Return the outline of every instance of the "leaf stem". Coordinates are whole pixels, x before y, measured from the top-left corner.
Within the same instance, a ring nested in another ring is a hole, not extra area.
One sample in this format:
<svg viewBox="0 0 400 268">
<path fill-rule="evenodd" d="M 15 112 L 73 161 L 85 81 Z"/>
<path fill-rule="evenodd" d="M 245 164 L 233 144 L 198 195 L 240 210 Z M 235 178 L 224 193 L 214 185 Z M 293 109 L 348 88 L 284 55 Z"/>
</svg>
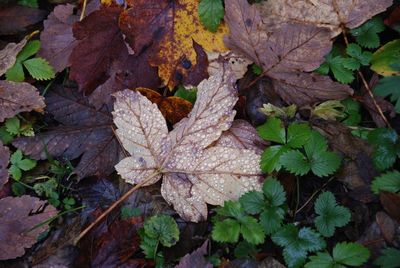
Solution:
<svg viewBox="0 0 400 268">
<path fill-rule="evenodd" d="M 153 178 L 161 174 L 161 171 L 157 171 L 143 180 L 143 181 L 137 184 L 128 191 L 121 197 L 116 201 L 94 221 L 79 234 L 75 239 L 73 244 L 75 245 L 90 231 L 99 223 L 110 213 L 123 202 L 134 192 L 140 188 Z"/>
<path fill-rule="evenodd" d="M 87 2 L 87 0 L 83 0 L 82 12 L 81 13 L 79 21 L 82 21 L 85 15 L 86 8 Z"/>
</svg>

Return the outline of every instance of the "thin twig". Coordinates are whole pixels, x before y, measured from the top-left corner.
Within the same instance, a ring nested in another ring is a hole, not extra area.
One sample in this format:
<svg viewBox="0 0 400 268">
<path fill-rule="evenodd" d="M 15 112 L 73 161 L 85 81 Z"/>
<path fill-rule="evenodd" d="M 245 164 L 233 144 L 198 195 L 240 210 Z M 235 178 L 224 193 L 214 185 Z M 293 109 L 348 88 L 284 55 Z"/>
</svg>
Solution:
<svg viewBox="0 0 400 268">
<path fill-rule="evenodd" d="M 153 178 L 157 176 L 161 173 L 159 170 L 148 177 L 138 184 L 137 184 L 132 188 L 116 201 L 93 222 L 80 233 L 74 241 L 74 245 L 78 245 L 76 244 L 92 229 L 99 223 L 110 213 L 123 202 L 134 192 L 140 188 Z"/>
<path fill-rule="evenodd" d="M 371 89 L 363 74 L 359 69 L 357 72 L 368 94 L 372 100 L 375 107 L 379 114 L 382 118 L 386 125 L 390 128 L 391 128 L 391 126 L 389 122 L 385 116 L 381 108 L 376 101 Z M 346 30 L 343 25 L 342 28 L 342 30 L 346 46 L 350 45 L 347 37 Z"/>
<path fill-rule="evenodd" d="M 80 17 L 80 21 L 82 21 L 85 15 L 86 7 L 87 4 L 87 0 L 83 0 L 82 12 L 81 13 Z"/>
</svg>

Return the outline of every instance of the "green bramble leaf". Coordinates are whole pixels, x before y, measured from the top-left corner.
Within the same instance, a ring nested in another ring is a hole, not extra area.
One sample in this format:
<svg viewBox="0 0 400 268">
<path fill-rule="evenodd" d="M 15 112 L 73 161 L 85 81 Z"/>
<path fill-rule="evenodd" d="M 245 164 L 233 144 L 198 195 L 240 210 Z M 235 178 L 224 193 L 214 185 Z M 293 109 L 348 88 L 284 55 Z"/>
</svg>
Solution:
<svg viewBox="0 0 400 268">
<path fill-rule="evenodd" d="M 308 156 L 311 160 L 310 159 L 311 170 L 313 173 L 319 177 L 324 177 L 332 174 L 339 168 L 341 163 L 341 159 L 337 153 L 326 151 L 324 152 L 318 152 L 312 155 L 313 156 Z"/>
<path fill-rule="evenodd" d="M 306 263 L 304 267 L 307 268 L 336 268 L 335 264 L 330 254 L 325 252 L 318 252 L 315 256 L 311 256 L 309 257 L 310 261 L 307 263 Z M 337 267 L 337 268 L 341 268 L 339 267 L 341 266 Z"/>
<path fill-rule="evenodd" d="M 221 242 L 235 243 L 239 240 L 240 230 L 240 225 L 238 221 L 233 219 L 224 219 L 226 220 L 216 222 L 214 225 L 212 232 L 212 237 L 214 241 Z"/>
<path fill-rule="evenodd" d="M 20 119 L 19 121 L 18 117 L 11 117 L 13 118 L 8 118 L 5 123 L 5 125 L 7 132 L 15 136 L 16 134 L 17 136 L 20 132 Z"/>
<path fill-rule="evenodd" d="M 179 239 L 179 230 L 177 225 L 175 221 L 171 216 L 164 215 L 154 216 L 145 220 L 144 225 L 144 229 L 145 235 L 152 239 L 160 241 L 163 246 L 170 247 L 175 244 Z"/>
<path fill-rule="evenodd" d="M 311 169 L 311 168 L 310 164 L 305 156 L 298 150 L 290 150 L 282 155 L 280 159 L 281 162 L 284 167 L 290 172 L 296 175 L 302 175 L 300 176 L 307 174 Z"/>
<path fill-rule="evenodd" d="M 242 241 L 238 243 L 234 250 L 234 254 L 236 258 L 243 259 L 250 258 L 254 258 L 254 257 L 258 251 L 257 247 L 253 244 L 249 243 L 246 241 Z"/>
<path fill-rule="evenodd" d="M 22 82 L 25 80 L 25 76 L 23 68 L 22 63 L 17 60 L 13 66 L 7 70 L 6 75 L 6 80 L 11 81 L 18 82 Z"/>
<path fill-rule="evenodd" d="M 311 136 L 311 130 L 308 124 L 304 124 L 294 123 L 289 125 L 287 133 L 287 145 L 288 145 L 292 148 L 300 148 L 307 143 Z"/>
<path fill-rule="evenodd" d="M 353 71 L 352 70 L 345 67 L 345 65 L 349 66 L 349 60 L 340 55 L 336 55 L 338 54 L 337 50 L 333 49 L 325 58 L 325 62 L 315 71 L 326 76 L 331 70 L 333 74 L 335 78 L 335 79 L 344 84 L 346 84 L 351 83 L 354 79 Z"/>
<path fill-rule="evenodd" d="M 250 216 L 244 216 L 240 221 L 241 225 L 241 229 L 240 230 L 243 237 L 246 241 L 252 244 L 256 245 L 264 243 L 265 235 L 263 228 L 258 221 L 254 218 Z"/>
<path fill-rule="evenodd" d="M 269 177 L 265 181 L 262 189 L 268 204 L 269 205 L 276 207 L 284 205 L 286 201 L 286 195 L 285 191 L 283 187 L 279 181 L 273 178 Z"/>
<path fill-rule="evenodd" d="M 388 77 L 385 77 L 379 80 L 379 82 L 375 88 L 373 89 L 373 93 L 378 96 L 381 96 L 385 98 L 390 96 L 390 101 L 394 103 L 394 105 L 396 113 L 400 113 L 400 92 L 399 88 L 400 82 L 400 76 L 392 76 Z"/>
<path fill-rule="evenodd" d="M 263 72 L 262 68 L 256 64 L 252 64 L 251 67 L 252 72 L 256 75 L 261 75 Z"/>
<path fill-rule="evenodd" d="M 372 181 L 371 186 L 372 191 L 376 194 L 379 194 L 380 191 L 386 191 L 394 193 L 396 193 L 400 191 L 400 172 L 396 170 L 388 172 L 377 177 Z"/>
<path fill-rule="evenodd" d="M 32 40 L 34 41 L 29 41 L 19 53 L 17 56 L 17 60 L 21 62 L 22 62 L 36 54 L 39 50 L 41 45 L 39 40 Z"/>
<path fill-rule="evenodd" d="M 281 120 L 277 118 L 272 117 L 267 120 L 267 122 L 257 128 L 258 133 L 260 137 L 266 140 L 271 141 L 282 144 L 286 144 L 286 133 L 285 129 Z"/>
<path fill-rule="evenodd" d="M 265 233 L 269 235 L 278 231 L 282 224 L 285 215 L 285 211 L 283 208 L 277 207 L 268 207 L 270 208 L 265 208 L 263 212 L 260 215 L 260 223 L 263 228 L 265 232 Z"/>
<path fill-rule="evenodd" d="M 400 146 L 398 142 L 398 136 L 395 130 L 391 129 L 383 128 L 378 128 L 369 132 L 367 138 L 369 143 L 374 146 L 373 161 L 375 166 L 378 170 L 382 171 L 391 167 L 395 162 L 397 157 L 400 153 Z"/>
<path fill-rule="evenodd" d="M 346 125 L 351 126 L 356 126 L 360 124 L 362 118 L 361 117 L 360 111 L 361 109 L 361 105 L 357 102 L 350 98 L 348 98 L 342 101 L 341 101 L 344 106 L 345 107 L 344 112 L 347 116 L 346 117 L 342 122 Z"/>
<path fill-rule="evenodd" d="M 38 8 L 38 4 L 37 0 L 18 0 L 18 5 L 20 5 L 34 8 Z"/>
<path fill-rule="evenodd" d="M 343 242 L 335 245 L 335 246 L 332 253 L 333 259 L 336 263 L 339 263 L 343 265 L 352 266 L 359 266 L 365 263 L 368 259 L 370 255 L 370 253 L 368 249 L 360 244 L 356 243 L 353 243 Z"/>
<path fill-rule="evenodd" d="M 224 16 L 224 9 L 223 5 L 222 0 L 201 0 L 198 7 L 198 12 L 201 23 L 210 31 L 212 32 L 216 32 L 220 24 L 222 19 Z"/>
<path fill-rule="evenodd" d="M 279 145 L 274 145 L 269 147 L 265 150 L 264 151 L 261 156 L 260 166 L 263 172 L 267 173 L 271 173 L 273 171 L 278 171 L 281 169 L 282 165 L 281 160 L 281 156 L 286 152 L 290 150 L 291 149 L 287 146 Z"/>
<path fill-rule="evenodd" d="M 227 217 L 232 217 L 238 219 L 243 218 L 241 217 L 245 216 L 245 212 L 243 208 L 239 202 L 238 201 L 228 200 L 224 202 L 224 206 L 223 207 L 219 207 L 216 209 L 217 215 Z"/>
<path fill-rule="evenodd" d="M 240 197 L 239 201 L 242 206 L 247 213 L 253 215 L 261 213 L 264 207 L 265 203 L 264 196 L 262 192 L 255 191 L 251 191 L 246 193 Z"/>
<path fill-rule="evenodd" d="M 358 68 L 355 69 L 359 69 L 361 64 L 362 65 L 365 66 L 369 65 L 370 62 L 373 54 L 370 52 L 369 51 L 363 52 L 361 47 L 359 45 L 352 43 L 348 45 L 346 49 L 346 53 L 354 59 L 358 64 Z"/>
<path fill-rule="evenodd" d="M 193 104 L 195 103 L 197 95 L 197 88 L 187 89 L 185 87 L 181 86 L 179 86 L 177 90 L 174 95 L 174 96 L 179 97 L 188 101 L 192 103 Z"/>
<path fill-rule="evenodd" d="M 382 250 L 382 255 L 377 258 L 374 263 L 376 265 L 382 268 L 393 268 L 400 267 L 400 250 L 393 248 L 384 248 L 386 249 Z"/>
<path fill-rule="evenodd" d="M 374 17 L 359 27 L 354 29 L 350 30 L 350 32 L 355 38 L 358 44 L 364 47 L 371 49 L 379 47 L 380 43 L 380 39 L 378 33 L 380 33 L 384 31 L 385 30 L 385 26 L 381 18 L 377 17 Z"/>
<path fill-rule="evenodd" d="M 24 61 L 23 64 L 33 78 L 37 80 L 46 80 L 53 79 L 55 76 L 55 72 L 53 68 L 45 59 L 41 58 L 35 58 Z"/>
<path fill-rule="evenodd" d="M 325 192 L 320 194 L 316 201 L 314 207 L 315 211 L 318 215 L 315 219 L 315 225 L 317 229 L 323 236 L 328 237 L 333 236 L 336 227 L 342 227 L 346 225 L 350 221 L 351 215 L 350 211 L 345 207 L 341 206 L 337 204 L 334 195 L 330 192 Z"/>
</svg>

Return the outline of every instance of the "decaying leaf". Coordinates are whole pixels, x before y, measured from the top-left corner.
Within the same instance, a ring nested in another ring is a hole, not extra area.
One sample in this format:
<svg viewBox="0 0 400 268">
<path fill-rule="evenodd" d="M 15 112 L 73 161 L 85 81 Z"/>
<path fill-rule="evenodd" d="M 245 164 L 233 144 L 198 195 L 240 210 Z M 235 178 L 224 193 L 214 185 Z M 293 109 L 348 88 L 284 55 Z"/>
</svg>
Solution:
<svg viewBox="0 0 400 268">
<path fill-rule="evenodd" d="M 0 83 L 0 122 L 4 122 L 4 119 L 12 117 L 21 112 L 28 112 L 34 110 L 42 113 L 44 106 L 45 108 L 44 98 L 40 95 L 35 87 L 27 83 L 18 83 L 9 81 L 5 81 L 1 80 Z"/>
<path fill-rule="evenodd" d="M 208 254 L 207 247 L 209 242 L 210 241 L 206 240 L 201 247 L 200 247 L 191 253 L 187 254 L 183 257 L 182 258 L 179 263 L 175 268 L 194 268 L 198 267 L 207 268 L 212 268 L 213 266 L 204 256 Z"/>
<path fill-rule="evenodd" d="M 221 25 L 216 33 L 208 32 L 201 24 L 198 15 L 198 0 L 186 0 L 172 1 L 164 0 L 160 1 L 154 0 L 141 0 L 139 1 L 127 1 L 130 8 L 125 11 L 121 14 L 120 23 L 121 28 L 126 37 L 127 41 L 135 52 L 139 54 L 146 49 L 152 49 L 152 55 L 150 59 L 150 64 L 158 67 L 159 75 L 166 85 L 171 89 L 180 83 L 194 85 L 203 80 L 206 73 L 207 64 L 200 64 L 198 57 L 199 52 L 195 48 L 196 43 L 200 45 L 206 52 L 222 52 L 226 50 L 222 40 L 223 35 L 227 33 L 228 29 L 225 25 Z M 198 73 L 197 77 L 188 77 L 190 73 Z"/>
<path fill-rule="evenodd" d="M 6 6 L 0 7 L 0 35 L 9 35 L 14 34 L 25 31 L 28 27 L 33 25 L 43 20 L 46 15 L 46 11 L 35 8 L 28 7 L 19 5 L 10 5 Z"/>
<path fill-rule="evenodd" d="M 7 168 L 9 163 L 10 152 L 8 148 L 9 147 L 4 146 L 0 140 L 0 191 L 6 182 L 7 183 L 9 177 Z"/>
<path fill-rule="evenodd" d="M 50 64 L 54 67 L 55 71 L 59 72 L 70 66 L 68 60 L 71 53 L 77 42 L 73 36 L 72 25 L 79 19 L 79 15 L 73 15 L 74 5 L 68 4 L 64 5 L 59 5 L 55 7 L 53 11 L 44 22 L 44 29 L 41 33 L 40 37 L 41 43 L 41 47 L 38 55 L 48 60 Z"/>
<path fill-rule="evenodd" d="M 341 99 L 352 94 L 352 89 L 347 86 L 334 82 L 328 77 L 306 73 L 315 70 L 324 60 L 324 56 L 330 51 L 332 43 L 329 30 L 310 24 L 301 24 L 290 22 L 283 22 L 271 32 L 265 23 L 256 5 L 250 6 L 246 0 L 227 0 L 226 5 L 226 12 L 225 19 L 230 29 L 230 34 L 225 41 L 228 47 L 252 60 L 263 69 L 263 74 L 272 78 L 275 90 L 286 102 L 301 105 L 332 99 Z"/>
<path fill-rule="evenodd" d="M 49 205 L 46 206 L 44 201 L 42 201 L 37 198 L 25 195 L 20 197 L 7 197 L 0 200 L 0 260 L 12 259 L 23 255 L 25 251 L 25 248 L 29 248 L 37 242 L 37 236 L 48 229 L 48 224 L 44 224 L 31 230 L 32 228 L 41 223 L 56 215 L 57 211 L 53 206 Z"/>
<path fill-rule="evenodd" d="M 0 52 L 0 76 L 1 76 L 6 73 L 6 71 L 14 65 L 16 61 L 16 58 L 19 52 L 20 52 L 27 42 L 27 38 L 23 38 L 19 43 L 8 43 L 6 47 L 2 50 Z"/>
<path fill-rule="evenodd" d="M 139 93 L 127 90 L 116 93 L 116 100 L 114 110 L 114 122 L 118 127 L 117 134 L 124 147 L 132 156 L 124 159 L 116 165 L 117 172 L 129 183 L 148 185 L 155 183 L 163 176 L 161 192 L 166 201 L 174 205 L 175 210 L 186 220 L 198 222 L 207 218 L 207 203 L 215 205 L 222 205 L 225 200 L 236 199 L 245 192 L 255 189 L 260 189 L 261 172 L 259 166 L 260 155 L 253 150 L 232 148 L 219 146 L 208 147 L 220 137 L 222 132 L 230 128 L 235 114 L 233 107 L 237 100 L 234 84 L 235 79 L 231 71 L 224 68 L 215 75 L 204 81 L 198 86 L 198 94 L 196 102 L 189 116 L 175 125 L 173 129 L 169 134 L 165 120 L 157 107 Z"/>
<path fill-rule="evenodd" d="M 309 1 L 287 0 L 281 0 L 277 1 L 271 0 L 263 2 L 260 6 L 260 10 L 267 23 L 268 27 L 279 27 L 278 25 L 283 22 L 292 22 L 313 25 L 320 27 L 330 29 L 332 37 L 336 36 L 342 32 L 342 27 L 353 29 L 359 26 L 375 15 L 384 11 L 392 4 L 393 0 L 382 0 L 378 1 L 372 0 L 331 0 Z"/>
<path fill-rule="evenodd" d="M 57 87 L 48 92 L 46 96 L 47 112 L 51 114 L 61 125 L 46 132 L 37 134 L 35 137 L 22 137 L 14 140 L 13 145 L 22 150 L 25 154 L 30 156 L 35 159 L 47 159 L 45 148 L 49 155 L 58 158 L 63 158 L 71 160 L 81 157 L 80 161 L 75 170 L 80 178 L 92 175 L 104 176 L 109 175 L 113 170 L 113 166 L 123 157 L 123 152 L 118 142 L 113 133 L 113 126 L 112 117 L 106 106 L 99 110 L 96 109 L 89 104 L 87 98 L 72 89 L 60 87 Z"/>
<path fill-rule="evenodd" d="M 159 109 L 166 120 L 172 124 L 175 124 L 188 115 L 192 108 L 192 103 L 182 98 L 174 96 L 166 97 L 163 96 L 157 92 L 153 90 L 146 88 L 137 88 L 136 91 L 140 92 L 142 95 L 147 97 L 151 102 L 156 103 Z"/>
<path fill-rule="evenodd" d="M 212 75 L 218 72 L 219 69 L 224 67 L 223 66 L 224 62 L 227 62 L 234 73 L 237 80 L 242 79 L 245 74 L 247 71 L 248 67 L 252 62 L 248 59 L 235 54 L 236 53 L 228 52 L 223 53 L 209 52 L 211 53 L 207 53 L 208 61 L 209 62 L 208 71 L 209 75 Z M 221 57 L 224 60 L 220 60 Z"/>
</svg>

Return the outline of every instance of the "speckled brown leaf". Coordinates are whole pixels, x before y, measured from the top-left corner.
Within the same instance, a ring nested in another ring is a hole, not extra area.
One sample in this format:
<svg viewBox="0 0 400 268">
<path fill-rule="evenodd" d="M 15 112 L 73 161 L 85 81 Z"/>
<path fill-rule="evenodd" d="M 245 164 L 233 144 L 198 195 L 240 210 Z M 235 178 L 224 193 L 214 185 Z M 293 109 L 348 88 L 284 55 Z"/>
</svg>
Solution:
<svg viewBox="0 0 400 268">
<path fill-rule="evenodd" d="M 40 37 L 41 43 L 41 47 L 38 55 L 48 60 L 50 64 L 54 67 L 55 71 L 59 72 L 70 66 L 68 60 L 71 53 L 77 42 L 73 36 L 72 25 L 79 20 L 79 16 L 73 14 L 74 9 L 74 5 L 67 4 L 65 5 L 60 5 L 55 7 L 53 11 L 44 22 L 44 29 L 41 33 Z"/>
<path fill-rule="evenodd" d="M 209 241 L 207 240 L 206 240 L 201 247 L 200 247 L 191 253 L 187 254 L 183 257 L 181 259 L 179 263 L 175 268 L 201 268 L 199 267 L 206 268 L 212 268 L 213 266 L 205 257 L 208 253 L 207 249 Z"/>
<path fill-rule="evenodd" d="M 260 6 L 260 11 L 266 23 L 270 28 L 279 27 L 278 25 L 283 22 L 291 22 L 314 25 L 321 27 L 330 29 L 332 37 L 336 36 L 342 32 L 341 26 L 352 29 L 357 27 L 375 15 L 384 11 L 392 5 L 393 0 L 323 0 L 313 1 L 305 0 L 301 1 L 295 0 L 269 0 L 264 2 Z"/>
<path fill-rule="evenodd" d="M 9 162 L 10 152 L 8 148 L 9 147 L 4 146 L 0 140 L 0 191 L 6 182 L 7 183 L 9 175 L 8 174 L 8 169 L 7 169 Z"/>
<path fill-rule="evenodd" d="M 233 74 L 229 69 L 222 69 L 217 74 L 202 82 L 198 88 L 198 96 L 195 104 L 189 116 L 175 125 L 174 130 L 169 133 L 165 121 L 157 107 L 139 93 L 128 90 L 117 93 L 114 114 L 114 121 L 118 128 L 117 133 L 125 148 L 133 155 L 124 159 L 116 166 L 117 171 L 128 183 L 144 183 L 148 185 L 154 183 L 163 176 L 161 192 L 166 201 L 172 205 L 182 218 L 196 222 L 207 218 L 207 203 L 215 205 L 222 205 L 225 200 L 236 199 L 247 190 L 260 189 L 261 172 L 259 168 L 260 155 L 252 150 L 241 149 L 218 146 L 208 146 L 221 137 L 222 132 L 230 128 L 235 114 L 233 107 L 237 100 Z M 151 179 L 147 177 L 158 173 L 159 174 Z"/>
<path fill-rule="evenodd" d="M 25 252 L 25 248 L 29 248 L 37 242 L 37 236 L 48 229 L 48 224 L 44 224 L 30 231 L 30 229 L 56 215 L 58 211 L 50 205 L 46 206 L 44 201 L 34 197 L 25 195 L 20 197 L 7 197 L 0 200 L 0 260 L 12 259 L 24 255 Z"/>
<path fill-rule="evenodd" d="M 20 5 L 9 5 L 7 6 L 0 7 L 0 35 L 10 35 L 25 31 L 27 30 L 27 28 L 37 23 L 38 23 L 44 19 L 47 13 L 46 11 L 35 8 L 32 8 Z"/>
<path fill-rule="evenodd" d="M 1 76 L 6 73 L 6 71 L 14 65 L 18 54 L 26 44 L 27 40 L 28 39 L 24 38 L 18 43 L 8 43 L 4 49 L 0 51 L 0 76 Z"/>
<path fill-rule="evenodd" d="M 227 0 L 225 19 L 230 28 L 230 34 L 225 40 L 228 47 L 252 60 L 263 68 L 263 74 L 273 79 L 275 91 L 287 102 L 303 105 L 325 100 L 341 99 L 353 93 L 349 86 L 335 83 L 327 77 L 305 73 L 315 70 L 324 60 L 324 56 L 330 51 L 332 44 L 329 30 L 310 24 L 302 24 L 291 22 L 283 22 L 273 29 L 268 28 L 256 5 L 251 5 L 245 0 Z"/>
<path fill-rule="evenodd" d="M 244 120 L 238 119 L 233 122 L 229 130 L 223 132 L 221 136 L 214 145 L 218 146 L 227 147 L 242 149 L 248 149 L 253 150 L 259 154 L 261 154 L 265 148 L 267 144 L 263 139 L 261 139 L 256 130 L 251 124 Z"/>
<path fill-rule="evenodd" d="M 44 99 L 39 93 L 35 87 L 29 84 L 24 82 L 20 83 L 8 81 L 0 81 L 0 122 L 3 122 L 6 118 L 10 118 L 21 112 L 28 112 L 34 110 L 40 112 L 42 112 L 45 106 Z"/>
<path fill-rule="evenodd" d="M 92 175 L 106 176 L 113 172 L 113 166 L 123 157 L 123 151 L 113 133 L 113 125 L 111 113 L 105 107 L 101 110 L 97 110 L 89 104 L 87 98 L 72 89 L 60 87 L 52 88 L 46 95 L 47 111 L 62 125 L 48 130 L 47 132 L 39 133 L 34 137 L 22 137 L 14 140 L 13 145 L 22 150 L 25 154 L 30 156 L 35 159 L 47 159 L 45 148 L 50 155 L 57 158 L 63 158 L 71 160 L 81 157 L 80 161 L 75 170 L 80 178 Z"/>
</svg>

